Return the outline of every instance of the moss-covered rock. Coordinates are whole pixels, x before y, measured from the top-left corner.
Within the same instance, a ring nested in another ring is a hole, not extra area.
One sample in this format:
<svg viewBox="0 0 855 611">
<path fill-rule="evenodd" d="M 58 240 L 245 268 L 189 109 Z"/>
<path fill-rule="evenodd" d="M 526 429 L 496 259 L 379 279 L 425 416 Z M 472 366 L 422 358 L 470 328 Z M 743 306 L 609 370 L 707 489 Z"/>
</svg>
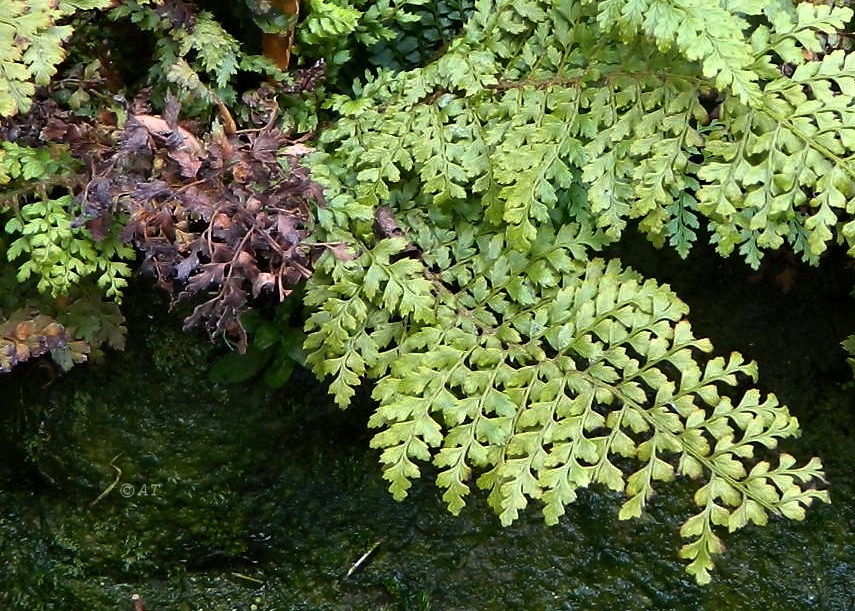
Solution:
<svg viewBox="0 0 855 611">
<path fill-rule="evenodd" d="M 828 381 L 822 389 L 792 387 L 791 405 L 803 407 L 805 435 L 794 450 L 822 454 L 831 480 L 833 504 L 813 510 L 803 524 L 776 522 L 733 538 L 713 584 L 702 589 L 688 581 L 673 550 L 678 544 L 675 524 L 689 500 L 682 490 L 664 488 L 645 519 L 631 524 L 614 520 L 620 501 L 599 489 L 583 494 L 556 528 L 545 527 L 534 509 L 513 527 L 504 529 L 477 499 L 458 518 L 448 514 L 427 473 L 404 503 L 395 503 L 386 490 L 365 424 L 370 403 L 343 413 L 329 403 L 323 389 L 305 375 L 296 375 L 284 392 L 275 395 L 252 383 L 234 388 L 211 386 L 205 370 L 216 351 L 206 340 L 179 334 L 180 322 L 169 317 L 153 319 L 141 308 L 131 317 L 129 350 L 49 382 L 35 366 L 3 380 L 0 461 L 7 468 L 0 483 L 0 609 L 13 611 L 128 610 L 132 592 L 140 593 L 148 611 L 323 611 L 365 609 L 388 611 L 456 610 L 463 611 L 566 609 L 676 610 L 769 609 L 846 611 L 855 587 L 855 484 L 851 472 L 855 449 L 847 391 Z M 349 577 L 347 572 L 364 553 L 374 550 Z M 803 398 L 823 395 L 823 402 L 808 405 Z"/>
</svg>

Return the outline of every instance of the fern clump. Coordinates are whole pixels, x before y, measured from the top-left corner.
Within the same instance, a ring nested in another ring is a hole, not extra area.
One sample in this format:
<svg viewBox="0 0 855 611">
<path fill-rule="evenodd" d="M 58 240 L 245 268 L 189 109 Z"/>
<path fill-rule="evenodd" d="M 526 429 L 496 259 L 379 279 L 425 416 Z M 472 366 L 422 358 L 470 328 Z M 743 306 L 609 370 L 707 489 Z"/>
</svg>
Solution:
<svg viewBox="0 0 855 611">
<path fill-rule="evenodd" d="M 688 570 L 701 583 L 709 581 L 713 557 L 724 549 L 716 530 L 765 523 L 770 514 L 799 519 L 814 499 L 827 500 L 818 458 L 800 466 L 788 455 L 769 452 L 798 432 L 798 423 L 778 401 L 742 384 L 756 379 L 756 367 L 738 354 L 710 358 L 711 343 L 692 334 L 685 306 L 670 290 L 594 253 L 619 238 L 631 219 L 658 245 L 668 243 L 685 257 L 705 221 L 721 254 L 737 249 L 751 265 L 758 265 L 764 249 L 786 244 L 812 262 L 835 240 L 855 244 L 851 223 L 851 58 L 828 41 L 852 16 L 851 10 L 812 4 L 622 0 L 564 2 L 479 0 L 459 37 L 433 62 L 406 72 L 381 71 L 357 88 L 359 95 L 331 100 L 341 119 L 321 136 L 324 151 L 314 155 L 313 175 L 326 186 L 326 204 L 317 211 L 321 239 L 349 241 L 356 249 L 351 257 L 325 256 L 310 283 L 305 303 L 316 310 L 307 322 L 307 362 L 320 377 L 329 377 L 337 403 L 346 406 L 362 378 L 375 378 L 378 407 L 370 421 L 392 494 L 402 499 L 423 462 L 433 462 L 450 511 L 459 512 L 473 483 L 489 492 L 489 502 L 506 525 L 533 499 L 541 501 L 547 522 L 555 522 L 580 489 L 596 483 L 626 494 L 620 518 L 638 517 L 658 483 L 683 474 L 700 482 L 694 500 L 699 511 L 682 526 Z"/>
<path fill-rule="evenodd" d="M 135 259 L 135 251 L 119 239 L 120 226 L 115 226 L 97 240 L 79 221 L 82 206 L 75 204 L 71 191 L 75 183 L 70 172 L 74 165 L 66 150 L 62 147 L 36 149 L 7 142 L 0 145 L 0 206 L 8 209 L 4 228 L 7 235 L 16 237 L 5 249 L 5 257 L 11 262 L 25 256 L 18 269 L 17 279 L 21 284 L 34 277 L 38 291 L 56 298 L 68 295 L 71 289 L 86 279 L 92 279 L 105 296 L 119 302 L 131 271 L 127 262 Z M 57 195 L 54 190 L 66 191 Z"/>
</svg>

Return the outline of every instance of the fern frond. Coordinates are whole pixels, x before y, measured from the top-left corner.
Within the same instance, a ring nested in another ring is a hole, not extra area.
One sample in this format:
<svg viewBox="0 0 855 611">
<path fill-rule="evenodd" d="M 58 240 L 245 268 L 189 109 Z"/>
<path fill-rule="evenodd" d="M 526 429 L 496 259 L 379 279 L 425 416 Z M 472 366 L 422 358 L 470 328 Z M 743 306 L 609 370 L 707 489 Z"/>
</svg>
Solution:
<svg viewBox="0 0 855 611">
<path fill-rule="evenodd" d="M 855 65 L 855 57 L 836 50 L 819 61 L 805 63 L 797 68 L 791 79 L 782 78 L 768 85 L 763 108 L 751 109 L 729 100 L 722 111 L 725 122 L 712 131 L 705 149 L 709 160 L 697 174 L 706 183 L 698 192 L 699 208 L 713 220 L 719 251 L 726 255 L 738 244 L 753 266 L 759 265 L 759 247 L 777 248 L 786 240 L 809 261 L 816 261 L 834 235 L 838 218 L 851 215 L 852 181 L 855 176 L 855 116 L 849 102 L 855 90 L 852 70 Z M 853 243 L 847 233 L 851 230 L 844 227 L 843 234 L 851 247 Z"/>
<path fill-rule="evenodd" d="M 306 322 L 307 338 L 304 347 L 309 352 L 307 363 L 319 377 L 332 376 L 330 388 L 339 407 L 346 407 L 360 381 L 367 373 L 382 374 L 388 366 L 389 355 L 382 352 L 394 342 L 401 339 L 402 323 L 388 320 L 390 311 L 415 322 L 433 320 L 433 301 L 430 282 L 424 278 L 422 263 L 406 257 L 393 262 L 391 258 L 406 247 L 404 238 L 385 239 L 344 267 L 331 267 L 332 277 L 323 275 L 332 262 L 328 257 L 327 266 L 321 265 L 310 283 L 305 299 L 306 305 L 319 307 Z"/>
<path fill-rule="evenodd" d="M 779 440 L 796 435 L 798 423 L 776 399 L 740 385 L 756 378 L 756 367 L 738 355 L 710 358 L 711 342 L 693 336 L 684 305 L 669 289 L 590 254 L 619 237 L 632 217 L 657 245 L 667 241 L 686 256 L 703 216 L 711 221 L 720 253 L 738 246 L 751 264 L 784 239 L 814 258 L 836 234 L 855 240 L 851 212 L 852 60 L 840 51 L 809 62 L 804 53 L 851 14 L 846 9 L 795 9 L 785 2 L 664 0 L 614 0 L 572 3 L 479 0 L 461 36 L 435 62 L 405 73 L 382 72 L 359 85 L 357 99 L 337 98 L 332 105 L 342 119 L 321 137 L 325 151 L 312 160 L 329 200 L 317 213 L 324 231 L 365 248 L 356 262 L 325 261 L 310 282 L 308 303 L 320 309 L 309 321 L 308 361 L 319 376 L 332 376 L 337 402 L 345 406 L 362 376 L 375 377 L 378 407 L 369 422 L 393 496 L 403 498 L 425 462 L 432 464 L 450 510 L 460 512 L 474 481 L 506 525 L 534 500 L 541 501 L 547 522 L 556 522 L 581 489 L 594 483 L 626 494 L 619 518 L 638 517 L 661 483 L 682 474 L 701 481 L 694 499 L 699 511 L 682 528 L 687 569 L 701 583 L 708 581 L 713 557 L 724 549 L 716 530 L 764 522 L 770 514 L 799 519 L 809 503 L 828 497 L 813 487 L 823 477 L 817 460 L 798 467 L 788 455 L 770 459 Z M 376 241 L 368 212 L 379 204 L 390 207 L 421 254 L 418 260 L 405 256 L 404 242 Z M 776 64 L 798 54 L 791 79 Z M 394 287 L 413 286 L 413 295 Z"/>
<path fill-rule="evenodd" d="M 439 229 L 418 239 L 427 263 L 443 267 L 431 283 L 420 263 L 407 258 L 389 262 L 404 247 L 401 239 L 383 240 L 355 262 L 339 263 L 310 282 L 307 303 L 321 309 L 309 319 L 308 361 L 319 376 L 332 375 L 337 403 L 346 406 L 361 376 L 379 377 L 372 396 L 380 402 L 368 425 L 380 429 L 371 444 L 382 451 L 380 459 L 394 498 L 402 499 L 421 472 L 420 462 L 438 467 L 437 483 L 450 510 L 456 514 L 465 504 L 473 482 L 489 492 L 488 500 L 504 524 L 511 524 L 532 499 L 541 500 L 547 523 L 555 523 L 582 488 L 596 483 L 627 494 L 619 518 L 638 517 L 655 492 L 655 484 L 682 474 L 702 481 L 695 499 L 700 511 L 681 529 L 688 542 L 680 554 L 691 562 L 686 569 L 701 582 L 708 581 L 713 556 L 723 550 L 715 529 L 722 525 L 734 531 L 749 522 L 763 523 L 769 513 L 799 519 L 805 506 L 828 495 L 811 487 L 822 474 L 817 460 L 799 468 L 784 454 L 778 467 L 771 468 L 761 452 L 798 433 L 798 423 L 771 395 L 764 399 L 753 389 L 738 395 L 733 389 L 745 379 L 756 379 L 756 366 L 735 353 L 727 359 L 704 357 L 713 348 L 708 340 L 696 338 L 684 318 L 688 309 L 671 291 L 611 261 L 579 259 L 579 244 L 600 245 L 584 228 L 565 225 L 558 236 L 543 229 L 526 256 L 508 248 L 502 232 L 479 235 L 460 226 L 455 232 Z M 420 308 L 401 290 L 408 283 Z"/>
<path fill-rule="evenodd" d="M 617 27 L 625 39 L 642 32 L 655 41 L 663 51 L 675 46 L 687 59 L 701 62 L 704 76 L 715 79 L 716 86 L 721 89 L 730 89 L 743 103 L 752 104 L 759 100 L 760 90 L 756 73 L 751 68 L 754 58 L 751 48 L 742 34 L 748 27 L 748 22 L 726 6 L 701 0 L 610 0 L 598 3 L 598 22 L 603 29 L 608 30 Z"/>
<path fill-rule="evenodd" d="M 354 189 L 360 202 L 375 206 L 393 196 L 397 185 L 417 175 L 436 203 L 458 204 L 469 193 L 479 193 L 488 220 L 507 229 L 512 245 L 524 250 L 556 204 L 584 191 L 587 203 L 570 206 L 575 220 L 593 223 L 618 239 L 629 218 L 641 218 L 641 227 L 657 245 L 669 241 L 683 256 L 689 251 L 700 214 L 709 217 L 722 255 L 736 248 L 756 267 L 764 250 L 788 242 L 809 261 L 815 261 L 831 239 L 842 238 L 852 245 L 853 226 L 844 200 L 852 199 L 846 177 L 852 176 L 850 142 L 851 58 L 839 50 L 816 61 L 807 61 L 806 55 L 821 48 L 820 38 L 842 28 L 851 10 L 802 4 L 795 8 L 744 2 L 726 4 L 729 39 L 740 40 L 739 65 L 752 72 L 753 94 L 713 77 L 668 48 L 667 41 L 701 10 L 696 3 L 636 2 L 598 3 L 596 13 L 581 5 L 554 7 L 542 2 L 478 4 L 464 36 L 453 43 L 444 57 L 421 69 L 391 77 L 386 73 L 364 86 L 359 113 L 325 135 L 327 146 L 341 146 L 345 166 L 360 168 Z M 649 5 L 670 15 L 649 38 L 610 39 L 615 32 L 645 32 L 646 12 L 629 8 Z M 769 21 L 750 32 L 741 15 L 768 15 Z M 791 60 L 796 71 L 791 78 L 783 75 L 775 57 Z M 711 125 L 708 101 L 717 95 L 724 98 Z M 472 41 L 477 34 L 484 37 L 476 51 Z M 620 8 L 613 18 L 605 16 L 613 5 Z"/>
<path fill-rule="evenodd" d="M 70 33 L 68 28 L 57 29 L 53 22 L 60 17 L 59 12 L 49 0 L 30 2 L 23 0 L 12 0 L 5 15 L 0 20 L 0 116 L 10 116 L 20 112 L 28 112 L 31 103 L 30 99 L 34 92 L 34 81 L 38 78 L 38 84 L 45 84 L 54 70 L 53 66 L 60 61 L 64 55 L 61 44 Z M 47 55 L 42 59 L 42 52 Z"/>
<path fill-rule="evenodd" d="M 79 10 L 100 9 L 109 6 L 109 0 L 70 0 L 59 2 L 48 0 L 10 0 L 4 4 L 4 13 L 0 20 L 0 117 L 29 111 L 36 85 L 47 85 L 66 55 L 63 45 L 72 34 L 72 26 L 57 22 Z"/>
</svg>

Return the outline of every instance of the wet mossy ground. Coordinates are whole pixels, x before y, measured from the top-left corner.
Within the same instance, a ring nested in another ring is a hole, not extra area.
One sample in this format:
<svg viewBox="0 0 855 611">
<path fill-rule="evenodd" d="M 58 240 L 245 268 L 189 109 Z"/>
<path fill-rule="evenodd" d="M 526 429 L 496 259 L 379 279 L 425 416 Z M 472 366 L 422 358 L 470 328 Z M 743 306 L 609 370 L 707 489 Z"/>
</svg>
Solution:
<svg viewBox="0 0 855 611">
<path fill-rule="evenodd" d="M 215 351 L 201 336 L 181 334 L 177 319 L 149 312 L 163 310 L 145 290 L 132 296 L 129 350 L 54 379 L 33 366 L 3 380 L 2 447 L 0 465 L 0 609 L 78 611 L 131 610 L 131 594 L 140 593 L 147 611 L 292 610 L 529 610 L 630 611 L 653 610 L 792 610 L 849 611 L 855 607 L 855 390 L 837 342 L 855 329 L 848 292 L 852 274 L 842 264 L 817 272 L 801 267 L 792 289 L 784 295 L 769 278 L 751 279 L 743 265 L 705 256 L 686 263 L 635 245 L 627 258 L 644 273 L 669 281 L 691 305 L 696 332 L 712 337 L 719 352 L 737 349 L 761 362 L 761 388 L 775 391 L 801 420 L 804 435 L 783 448 L 802 459 L 818 453 L 826 465 L 833 504 L 812 507 L 804 523 L 777 520 L 724 537 L 728 547 L 709 586 L 699 588 L 685 574 L 676 552 L 681 544 L 677 528 L 689 509 L 691 489 L 682 482 L 663 488 L 646 517 L 628 522 L 616 521 L 620 500 L 601 490 L 585 491 L 557 527 L 546 527 L 534 505 L 517 524 L 503 529 L 477 494 L 458 518 L 447 513 L 428 471 L 402 504 L 388 495 L 365 426 L 371 402 L 341 413 L 308 375 L 298 375 L 283 392 L 274 393 L 252 384 L 235 387 L 211 385 L 205 375 Z M 365 552 L 375 549 L 352 576 L 346 573 Z"/>
</svg>

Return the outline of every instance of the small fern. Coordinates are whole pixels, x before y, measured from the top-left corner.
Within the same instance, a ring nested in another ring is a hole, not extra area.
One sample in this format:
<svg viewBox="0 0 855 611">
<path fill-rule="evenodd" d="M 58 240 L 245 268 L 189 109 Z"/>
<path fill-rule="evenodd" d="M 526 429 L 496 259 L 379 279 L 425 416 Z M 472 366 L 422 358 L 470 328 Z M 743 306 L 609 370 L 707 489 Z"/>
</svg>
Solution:
<svg viewBox="0 0 855 611">
<path fill-rule="evenodd" d="M 0 19 L 0 117 L 24 113 L 29 110 L 36 85 L 47 85 L 56 71 L 56 67 L 65 57 L 64 43 L 72 34 L 72 26 L 60 22 L 78 10 L 104 8 L 110 4 L 109 0 L 10 0 L 5 5 L 4 15 Z"/>
<path fill-rule="evenodd" d="M 9 262 L 24 258 L 18 269 L 17 280 L 22 283 L 33 277 L 37 280 L 37 290 L 54 298 L 65 295 L 87 277 L 91 278 L 107 297 L 119 302 L 131 271 L 126 261 L 135 259 L 135 250 L 119 241 L 121 227 L 117 225 L 101 240 L 95 240 L 87 230 L 76 223 L 79 213 L 72 194 L 73 181 L 68 178 L 75 166 L 64 147 L 29 148 L 7 142 L 0 144 L 0 193 L 0 204 L 12 211 L 4 226 L 5 234 L 18 236 L 4 251 Z M 54 190 L 65 192 L 56 196 Z"/>
<path fill-rule="evenodd" d="M 127 279 L 132 272 L 126 261 L 135 259 L 134 249 L 119 240 L 120 227 L 116 225 L 106 238 L 96 241 L 85 229 L 74 225 L 73 203 L 71 195 L 64 195 L 54 199 L 46 197 L 22 206 L 17 214 L 6 222 L 5 231 L 10 234 L 21 234 L 9 247 L 6 254 L 10 262 L 26 255 L 18 270 L 18 282 L 24 282 L 32 276 L 37 277 L 37 287 L 39 291 L 57 297 L 68 294 L 69 290 L 88 276 L 94 276 L 96 284 L 108 298 L 121 302 L 123 288 L 127 286 Z"/>
</svg>

